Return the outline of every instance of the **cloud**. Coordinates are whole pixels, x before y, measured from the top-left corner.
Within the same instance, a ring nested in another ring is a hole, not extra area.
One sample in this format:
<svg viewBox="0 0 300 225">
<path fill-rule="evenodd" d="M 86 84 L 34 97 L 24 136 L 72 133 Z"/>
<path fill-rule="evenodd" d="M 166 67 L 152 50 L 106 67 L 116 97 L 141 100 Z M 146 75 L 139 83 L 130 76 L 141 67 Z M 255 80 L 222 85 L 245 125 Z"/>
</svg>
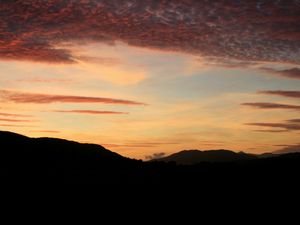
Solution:
<svg viewBox="0 0 300 225">
<path fill-rule="evenodd" d="M 60 131 L 52 130 L 32 130 L 29 132 L 33 132 L 46 133 L 60 133 Z"/>
<path fill-rule="evenodd" d="M 18 114 L 5 113 L 1 113 L 0 111 L 0 116 L 15 117 L 34 117 L 32 115 Z"/>
<path fill-rule="evenodd" d="M 287 120 L 287 122 L 294 123 L 300 123 L 300 119 L 289 119 L 291 120 Z"/>
<path fill-rule="evenodd" d="M 258 91 L 259 94 L 277 95 L 280 96 L 287 97 L 296 98 L 300 98 L 300 91 L 290 91 L 274 90 L 265 90 L 263 91 Z"/>
<path fill-rule="evenodd" d="M 104 146 L 109 147 L 122 147 L 139 148 L 146 148 L 159 147 L 163 145 L 176 145 L 180 143 L 172 142 L 128 142 L 130 143 L 118 144 L 103 144 Z"/>
<path fill-rule="evenodd" d="M 242 103 L 243 106 L 248 106 L 261 109 L 285 109 L 300 110 L 300 106 L 298 105 L 281 104 L 273 103 L 261 102 L 258 102 L 254 103 Z"/>
<path fill-rule="evenodd" d="M 284 77 L 296 79 L 300 79 L 300 68 L 293 68 L 281 70 L 279 70 L 271 68 L 260 68 L 260 70 L 268 73 Z"/>
<path fill-rule="evenodd" d="M 262 122 L 260 123 L 247 123 L 244 125 L 256 126 L 272 128 L 276 128 L 285 129 L 287 131 L 296 131 L 300 130 L 300 124 L 288 123 L 272 123 Z M 279 132 L 282 131 L 281 129 Z M 274 130 L 271 131 L 274 132 Z M 263 130 L 262 132 L 264 132 Z M 266 130 L 265 132 L 267 132 Z"/>
<path fill-rule="evenodd" d="M 144 104 L 139 102 L 128 100 L 110 98 L 94 97 L 79 96 L 59 95 L 40 94 L 34 93 L 28 93 L 18 92 L 12 91 L 0 90 L 0 99 L 17 103 L 33 103 L 38 104 L 61 103 L 98 103 L 111 104 L 134 105 L 146 105 Z"/>
<path fill-rule="evenodd" d="M 0 16 L 0 58 L 7 60 L 27 60 L 52 63 L 75 63 L 80 56 L 68 49 L 68 45 L 75 43 L 85 44 L 91 42 L 98 42 L 112 44 L 116 41 L 121 41 L 133 46 L 164 50 L 185 52 L 205 57 L 211 57 L 244 61 L 279 62 L 286 62 L 299 64 L 300 30 L 299 22 L 300 8 L 298 1 L 285 2 L 276 0 L 265 2 L 258 0 L 230 1 L 201 1 L 197 0 L 181 1 L 149 0 L 145 1 L 127 0 L 88 0 L 68 1 L 58 0 L 46 1 L 29 0 L 25 1 L 1 1 Z"/>
<path fill-rule="evenodd" d="M 55 78 L 47 79 L 36 78 L 32 78 L 30 79 L 19 79 L 15 81 L 19 82 L 34 83 L 71 83 L 72 81 L 73 80 L 65 79 L 53 79 Z"/>
<path fill-rule="evenodd" d="M 267 130 L 254 130 L 252 131 L 258 132 L 273 133 L 280 133 L 289 132 L 289 130 L 277 130 L 273 129 L 275 130 L 269 129 Z"/>
<path fill-rule="evenodd" d="M 0 118 L 0 121 L 11 122 L 37 122 L 34 120 L 24 120 L 14 119 Z"/>
<path fill-rule="evenodd" d="M 285 145 L 285 147 L 279 150 L 272 152 L 275 154 L 280 154 L 293 153 L 300 152 L 300 144 L 296 144 L 292 145 Z"/>
<path fill-rule="evenodd" d="M 145 156 L 145 159 L 151 161 L 149 160 L 154 160 L 162 158 L 167 154 L 163 152 L 159 153 L 153 153 L 155 154 Z"/>
<path fill-rule="evenodd" d="M 1 127 L 37 127 L 35 126 L 24 125 L 14 124 L 0 124 Z"/>
<path fill-rule="evenodd" d="M 126 112 L 109 111 L 104 111 L 88 110 L 56 110 L 52 112 L 64 113 L 68 113 L 85 114 L 99 115 L 102 114 L 130 114 Z"/>
</svg>

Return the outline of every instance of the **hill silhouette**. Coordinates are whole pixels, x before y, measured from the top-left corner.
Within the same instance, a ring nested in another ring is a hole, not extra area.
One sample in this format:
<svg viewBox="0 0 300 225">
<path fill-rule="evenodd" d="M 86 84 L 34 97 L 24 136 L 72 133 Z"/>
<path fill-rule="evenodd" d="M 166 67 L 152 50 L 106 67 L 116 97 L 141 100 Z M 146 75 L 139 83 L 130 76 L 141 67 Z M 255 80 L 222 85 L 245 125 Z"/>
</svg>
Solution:
<svg viewBox="0 0 300 225">
<path fill-rule="evenodd" d="M 272 154 L 261 157 L 243 153 L 235 153 L 227 150 L 211 151 L 185 151 L 175 154 L 160 161 L 148 162 L 126 158 L 99 145 L 91 144 L 83 144 L 67 140 L 51 138 L 32 138 L 9 132 L 0 131 L 0 143 L 1 147 L 0 156 L 0 179 L 2 183 L 9 183 L 26 184 L 39 183 L 104 184 L 146 183 L 163 184 L 171 184 L 175 185 L 182 184 L 234 184 L 242 182 L 250 183 L 263 182 L 286 182 L 297 181 L 298 173 L 300 166 L 300 154 L 298 153 L 279 155 Z M 174 162 L 174 156 L 178 163 Z M 191 156 L 196 158 L 191 160 Z"/>
<path fill-rule="evenodd" d="M 203 162 L 231 162 L 243 160 L 248 160 L 257 158 L 258 156 L 251 154 L 247 154 L 242 152 L 238 153 L 233 152 L 233 151 L 221 149 L 222 150 L 209 150 L 205 151 L 195 150 L 186 150 L 173 154 L 169 156 L 153 160 L 154 161 L 172 162 L 176 162 L 177 164 L 190 165 L 191 165 Z"/>
</svg>

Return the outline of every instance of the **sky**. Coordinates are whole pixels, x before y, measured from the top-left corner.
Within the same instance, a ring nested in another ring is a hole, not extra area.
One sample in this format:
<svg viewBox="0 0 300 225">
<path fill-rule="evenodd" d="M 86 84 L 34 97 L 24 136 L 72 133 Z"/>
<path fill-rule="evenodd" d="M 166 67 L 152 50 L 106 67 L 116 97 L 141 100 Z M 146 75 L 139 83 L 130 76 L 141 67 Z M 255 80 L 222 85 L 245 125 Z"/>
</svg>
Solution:
<svg viewBox="0 0 300 225">
<path fill-rule="evenodd" d="M 300 0 L 220 0 L 216 1 L 182 0 L 48 0 L 2 0 L 0 6 L 0 129 L 35 137 L 48 136 L 99 144 L 124 156 L 140 159 L 146 159 L 189 149 L 228 149 L 253 153 L 278 151 L 299 146 L 300 124 Z"/>
</svg>

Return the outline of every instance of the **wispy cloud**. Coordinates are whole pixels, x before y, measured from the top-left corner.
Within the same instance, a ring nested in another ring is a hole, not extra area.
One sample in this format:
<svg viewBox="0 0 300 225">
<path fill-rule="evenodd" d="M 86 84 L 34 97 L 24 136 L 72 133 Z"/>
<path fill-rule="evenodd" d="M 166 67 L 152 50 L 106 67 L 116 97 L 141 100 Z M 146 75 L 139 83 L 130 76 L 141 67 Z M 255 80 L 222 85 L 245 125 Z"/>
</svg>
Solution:
<svg viewBox="0 0 300 225">
<path fill-rule="evenodd" d="M 296 124 L 282 123 L 268 123 L 262 122 L 264 123 L 246 123 L 246 125 L 256 126 L 267 127 L 279 128 L 283 128 L 287 130 L 300 130 L 300 124 Z"/>
<path fill-rule="evenodd" d="M 264 90 L 262 91 L 258 91 L 259 94 L 275 95 L 280 96 L 287 97 L 296 98 L 300 98 L 300 91 L 291 91 L 275 90 Z"/>
<path fill-rule="evenodd" d="M 36 122 L 36 120 L 26 120 L 12 119 L 4 118 L 0 118 L 0 121 L 11 122 Z"/>
<path fill-rule="evenodd" d="M 295 144 L 291 145 L 283 145 L 283 148 L 272 153 L 278 154 L 282 154 L 291 153 L 300 152 L 300 144 Z"/>
<path fill-rule="evenodd" d="M 60 131 L 52 130 L 31 130 L 30 132 L 46 133 L 60 133 Z"/>
<path fill-rule="evenodd" d="M 242 103 L 243 106 L 248 106 L 260 109 L 287 109 L 296 110 L 300 110 L 300 105 L 296 105 L 282 104 L 274 103 L 260 102 L 256 102 L 254 103 Z"/>
<path fill-rule="evenodd" d="M 261 71 L 275 75 L 284 77 L 296 79 L 300 79 L 300 68 L 293 68 L 281 70 L 270 68 L 260 68 Z"/>
<path fill-rule="evenodd" d="M 273 129 L 275 130 L 269 129 L 265 129 L 267 130 L 252 130 L 256 132 L 271 133 L 280 133 L 289 132 L 289 130 L 277 130 Z"/>
<path fill-rule="evenodd" d="M 0 124 L 0 127 L 37 127 L 35 126 L 27 125 L 13 124 Z"/>
<path fill-rule="evenodd" d="M 156 49 L 186 52 L 205 57 L 212 57 L 248 61 L 254 61 L 287 62 L 299 64 L 300 60 L 299 55 L 300 40 L 299 33 L 299 22 L 300 8 L 297 1 L 291 1 L 287 4 L 283 1 L 272 1 L 267 4 L 261 4 L 257 1 L 250 0 L 240 1 L 201 1 L 197 0 L 183 1 L 168 1 L 160 0 L 138 1 L 127 0 L 121 1 L 117 0 L 105 1 L 92 0 L 86 1 L 63 1 L 59 0 L 45 1 L 28 0 L 26 1 L 1 1 L 0 46 L 0 58 L 8 60 L 28 60 L 55 63 L 73 63 L 77 61 L 76 55 L 66 47 L 62 47 L 64 43 L 73 43 L 82 40 L 81 44 L 88 42 L 114 43 L 116 41 L 121 41 L 133 46 L 145 47 Z"/>
<path fill-rule="evenodd" d="M 19 114 L 5 113 L 1 113 L 0 111 L 0 116 L 15 117 L 34 117 L 31 115 Z"/>
<path fill-rule="evenodd" d="M 110 111 L 105 111 L 89 110 L 56 110 L 52 112 L 64 113 L 68 113 L 83 114 L 89 114 L 96 115 L 109 114 L 107 115 L 114 114 L 129 114 L 128 112 L 124 112 Z"/>
<path fill-rule="evenodd" d="M 145 159 L 148 160 L 154 160 L 162 158 L 167 155 L 165 154 L 167 153 L 161 152 L 159 153 L 153 153 L 155 154 L 145 156 Z"/>
<path fill-rule="evenodd" d="M 43 78 L 29 78 L 27 79 L 20 79 L 16 80 L 17 82 L 32 83 L 71 83 L 72 81 L 73 80 L 67 79 L 61 79 L 47 78 L 49 79 Z"/>
<path fill-rule="evenodd" d="M 61 103 L 100 103 L 111 104 L 134 105 L 144 105 L 146 104 L 130 100 L 118 99 L 111 98 L 95 97 L 79 96 L 65 95 L 54 95 L 46 94 L 30 93 L 18 92 L 12 91 L 0 90 L 0 99 L 17 103 L 33 103 L 38 104 Z"/>
</svg>

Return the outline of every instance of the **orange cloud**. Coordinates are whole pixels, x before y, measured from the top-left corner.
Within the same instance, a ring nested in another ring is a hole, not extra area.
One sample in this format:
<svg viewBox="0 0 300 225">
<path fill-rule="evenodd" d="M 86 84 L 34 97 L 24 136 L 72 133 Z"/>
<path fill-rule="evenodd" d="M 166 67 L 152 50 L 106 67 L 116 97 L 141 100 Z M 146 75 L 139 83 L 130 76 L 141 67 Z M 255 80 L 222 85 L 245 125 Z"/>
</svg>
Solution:
<svg viewBox="0 0 300 225">
<path fill-rule="evenodd" d="M 17 117 L 34 117 L 31 115 L 17 114 L 5 113 L 0 113 L 0 116 Z"/>
<path fill-rule="evenodd" d="M 80 96 L 58 95 L 41 94 L 33 93 L 28 93 L 18 92 L 12 91 L 0 90 L 0 98 L 4 100 L 13 102 L 18 103 L 33 103 L 38 104 L 61 103 L 100 103 L 111 104 L 134 105 L 144 105 L 146 104 L 130 100 L 116 99 L 111 98 L 93 97 Z"/>
<path fill-rule="evenodd" d="M 37 122 L 34 120 L 24 120 L 12 119 L 0 118 L 0 121 L 11 122 Z"/>
<path fill-rule="evenodd" d="M 107 111 L 103 111 L 89 110 L 56 110 L 52 112 L 64 113 L 68 113 L 85 114 L 90 114 L 94 115 L 105 114 L 130 114 L 126 112 Z"/>
<path fill-rule="evenodd" d="M 46 133 L 61 133 L 59 131 L 53 130 L 32 130 L 29 132 L 33 132 Z"/>
</svg>

